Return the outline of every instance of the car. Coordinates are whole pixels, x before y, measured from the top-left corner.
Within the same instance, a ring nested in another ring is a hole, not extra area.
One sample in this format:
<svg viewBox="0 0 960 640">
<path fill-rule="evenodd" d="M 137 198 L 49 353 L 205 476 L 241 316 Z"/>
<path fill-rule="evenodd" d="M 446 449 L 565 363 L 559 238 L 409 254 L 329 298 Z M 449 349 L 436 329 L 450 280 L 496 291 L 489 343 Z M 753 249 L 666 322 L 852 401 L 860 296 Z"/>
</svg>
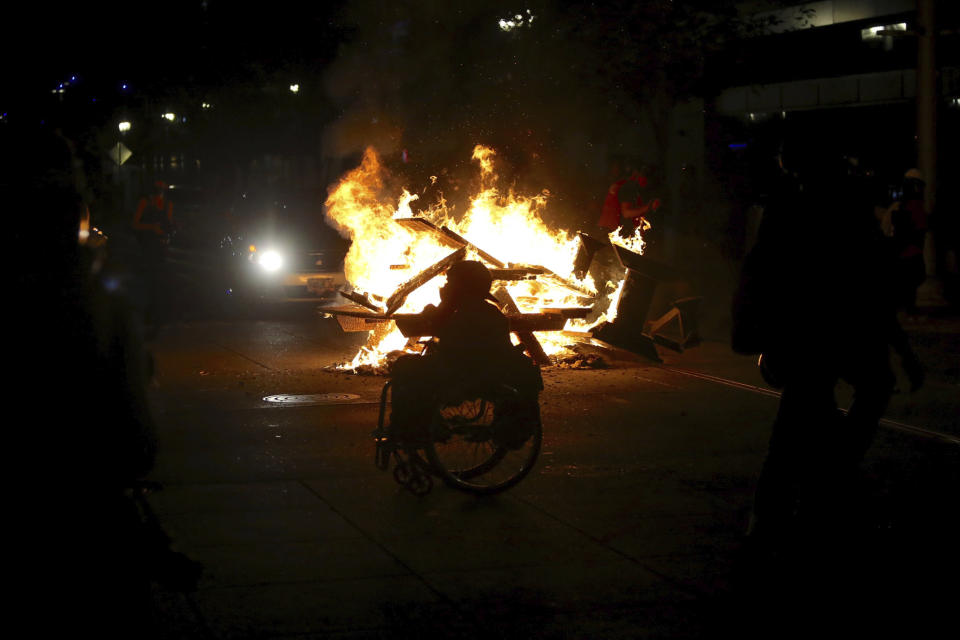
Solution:
<svg viewBox="0 0 960 640">
<path fill-rule="evenodd" d="M 325 222 L 322 200 L 317 193 L 285 194 L 243 192 L 234 202 L 227 215 L 231 229 L 221 240 L 220 249 L 227 258 L 229 278 L 226 290 L 229 296 L 253 301 L 292 303 L 316 303 L 331 299 L 347 284 L 342 263 L 351 244 Z"/>
</svg>

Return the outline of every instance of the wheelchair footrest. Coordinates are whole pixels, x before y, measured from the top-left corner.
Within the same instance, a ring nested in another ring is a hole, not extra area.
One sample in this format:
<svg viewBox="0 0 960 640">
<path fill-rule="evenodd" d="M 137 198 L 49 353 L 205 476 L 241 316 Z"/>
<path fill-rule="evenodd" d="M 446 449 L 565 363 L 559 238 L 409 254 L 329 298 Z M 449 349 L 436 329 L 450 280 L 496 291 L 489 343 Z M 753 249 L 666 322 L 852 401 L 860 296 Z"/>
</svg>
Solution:
<svg viewBox="0 0 960 640">
<path fill-rule="evenodd" d="M 375 437 L 375 466 L 380 470 L 385 471 L 389 468 L 391 455 L 396 451 L 392 444 L 385 436 Z"/>
</svg>

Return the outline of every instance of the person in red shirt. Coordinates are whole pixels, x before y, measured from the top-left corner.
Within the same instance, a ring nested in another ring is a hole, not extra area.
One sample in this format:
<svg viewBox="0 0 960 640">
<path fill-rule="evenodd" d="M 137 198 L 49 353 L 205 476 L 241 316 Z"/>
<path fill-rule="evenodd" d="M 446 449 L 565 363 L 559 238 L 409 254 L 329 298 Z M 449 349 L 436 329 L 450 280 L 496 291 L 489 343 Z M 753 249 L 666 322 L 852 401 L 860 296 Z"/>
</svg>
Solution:
<svg viewBox="0 0 960 640">
<path fill-rule="evenodd" d="M 624 177 L 611 184 L 604 201 L 598 226 L 607 234 L 621 228 L 620 235 L 626 237 L 632 235 L 638 228 L 642 231 L 650 226 L 647 220 L 649 213 L 656 210 L 661 204 L 658 198 L 644 199 L 643 194 L 648 186 L 648 178 L 637 167 L 627 164 L 623 173 Z"/>
<path fill-rule="evenodd" d="M 139 202 L 133 218 L 132 225 L 138 237 L 152 243 L 158 242 L 165 243 L 167 235 L 172 231 L 175 226 L 171 201 L 166 196 L 167 185 L 159 180 L 154 183 L 155 190 L 152 195 L 142 197 Z"/>
<path fill-rule="evenodd" d="M 902 197 L 892 210 L 891 219 L 894 249 L 897 261 L 896 286 L 898 308 L 906 310 L 910 314 L 915 313 L 916 291 L 926 278 L 923 248 L 927 226 L 927 217 L 924 201 L 925 182 L 920 171 L 912 168 L 904 176 Z"/>
<path fill-rule="evenodd" d="M 171 234 L 176 228 L 172 203 L 166 196 L 167 185 L 161 180 L 154 183 L 155 190 L 152 195 L 141 197 L 133 217 L 132 227 L 141 251 L 141 273 L 147 298 L 144 311 L 144 318 L 149 332 L 155 331 L 162 323 L 167 314 L 169 305 L 165 299 L 169 276 L 166 267 L 166 254 Z"/>
</svg>

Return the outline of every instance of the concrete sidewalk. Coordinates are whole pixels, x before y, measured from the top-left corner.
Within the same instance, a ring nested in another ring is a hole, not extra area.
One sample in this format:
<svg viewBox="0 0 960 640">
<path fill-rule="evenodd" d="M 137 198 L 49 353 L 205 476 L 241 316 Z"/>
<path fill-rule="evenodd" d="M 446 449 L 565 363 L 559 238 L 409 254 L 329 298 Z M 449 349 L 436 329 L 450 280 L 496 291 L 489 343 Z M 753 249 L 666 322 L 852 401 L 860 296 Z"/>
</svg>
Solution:
<svg viewBox="0 0 960 640">
<path fill-rule="evenodd" d="M 172 347 L 158 346 L 158 361 L 168 376 L 155 391 L 163 447 L 154 477 L 166 487 L 149 499 L 176 546 L 206 567 L 197 591 L 185 595 L 155 588 L 160 638 L 395 638 L 399 637 L 590 638 L 712 638 L 726 635 L 784 637 L 813 629 L 912 629 L 911 637 L 930 637 L 956 599 L 960 447 L 944 441 L 884 428 L 866 463 L 857 501 L 842 522 L 823 522 L 821 530 L 805 532 L 794 554 L 755 561 L 743 547 L 742 536 L 776 404 L 774 396 L 684 374 L 681 369 L 753 385 L 763 385 L 750 359 L 734 356 L 724 344 L 708 342 L 683 354 L 666 353 L 663 366 L 634 360 L 608 370 L 545 371 L 543 454 L 532 475 L 506 494 L 480 499 L 438 486 L 424 499 L 409 494 L 373 466 L 369 433 L 377 417 L 374 403 L 278 409 L 266 406 L 259 399 L 282 388 L 286 392 L 348 391 L 374 401 L 383 379 L 348 377 L 305 367 L 271 374 L 233 372 L 198 383 L 176 370 Z M 958 398 L 938 386 L 929 398 L 898 418 L 945 431 Z M 932 385 L 955 385 L 946 354 L 929 376 Z"/>
</svg>

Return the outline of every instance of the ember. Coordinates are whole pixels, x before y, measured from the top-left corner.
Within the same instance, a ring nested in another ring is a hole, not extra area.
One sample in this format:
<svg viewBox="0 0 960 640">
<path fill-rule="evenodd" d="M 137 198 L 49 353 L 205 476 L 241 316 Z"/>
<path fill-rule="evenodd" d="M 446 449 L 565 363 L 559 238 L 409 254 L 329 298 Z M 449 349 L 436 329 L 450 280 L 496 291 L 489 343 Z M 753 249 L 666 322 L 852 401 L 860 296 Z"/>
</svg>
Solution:
<svg viewBox="0 0 960 640">
<path fill-rule="evenodd" d="M 481 192 L 472 198 L 468 210 L 456 218 L 442 197 L 415 216 L 409 204 L 419 197 L 405 190 L 394 205 L 384 199 L 385 173 L 374 150 L 368 149 L 360 166 L 346 175 L 331 191 L 326 204 L 328 220 L 353 242 L 345 260 L 345 275 L 353 290 L 341 292 L 353 305 L 328 309 L 346 331 L 369 330 L 369 339 L 350 363 L 337 366 L 355 372 L 385 372 L 385 362 L 404 352 L 420 353 L 419 338 L 430 333 L 414 316 L 427 304 L 438 304 L 442 273 L 453 264 L 463 259 L 483 261 L 494 275 L 494 290 L 509 320 L 515 343 L 522 343 L 530 356 L 544 366 L 554 359 L 577 368 L 601 366 L 602 358 L 587 358 L 571 350 L 576 343 L 591 339 L 591 328 L 614 323 L 626 270 L 597 286 L 588 269 L 594 253 L 615 243 L 621 252 L 639 257 L 644 245 L 640 234 L 624 239 L 614 232 L 607 241 L 548 227 L 542 218 L 549 192 L 529 197 L 497 190 L 493 150 L 477 145 L 472 158 L 480 165 Z M 633 330 L 638 333 L 643 328 L 642 320 Z"/>
<path fill-rule="evenodd" d="M 603 369 L 609 366 L 607 360 L 600 355 L 596 354 L 587 354 L 573 353 L 570 355 L 556 356 L 555 363 L 558 368 L 569 369 Z"/>
</svg>

